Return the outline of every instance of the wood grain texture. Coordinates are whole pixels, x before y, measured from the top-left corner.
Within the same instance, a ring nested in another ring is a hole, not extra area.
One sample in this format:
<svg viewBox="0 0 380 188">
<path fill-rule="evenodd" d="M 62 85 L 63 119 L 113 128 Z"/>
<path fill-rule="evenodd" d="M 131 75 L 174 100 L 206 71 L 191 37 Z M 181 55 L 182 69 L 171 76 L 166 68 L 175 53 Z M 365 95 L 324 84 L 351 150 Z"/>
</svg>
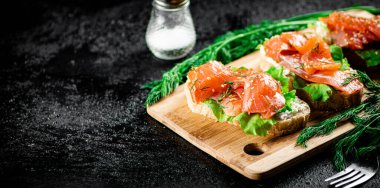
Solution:
<svg viewBox="0 0 380 188">
<path fill-rule="evenodd" d="M 346 123 L 341 125 L 329 135 L 310 139 L 307 143 L 308 148 L 299 147 L 295 147 L 295 143 L 300 131 L 293 134 L 273 139 L 266 137 L 247 135 L 237 126 L 226 123 L 220 123 L 201 115 L 192 113 L 187 105 L 183 84 L 170 95 L 161 100 L 157 103 L 147 108 L 148 114 L 165 125 L 179 135 L 197 147 L 215 158 L 243 175 L 251 179 L 258 180 L 268 178 L 309 157 L 327 147 L 336 139 L 354 127 L 352 123 Z M 251 68 L 258 68 L 259 64 L 262 60 L 258 52 L 254 52 L 227 65 L 236 67 L 245 66 Z M 244 151 L 244 147 L 251 143 L 257 150 L 263 153 L 259 155 L 249 155 Z M 309 121 L 308 125 L 314 124 Z"/>
</svg>

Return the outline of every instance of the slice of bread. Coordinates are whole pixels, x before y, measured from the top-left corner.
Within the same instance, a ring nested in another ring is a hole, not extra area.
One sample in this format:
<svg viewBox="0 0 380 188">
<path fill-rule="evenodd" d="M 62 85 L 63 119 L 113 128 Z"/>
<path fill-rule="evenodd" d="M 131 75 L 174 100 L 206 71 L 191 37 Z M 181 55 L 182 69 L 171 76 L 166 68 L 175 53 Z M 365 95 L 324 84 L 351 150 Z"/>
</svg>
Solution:
<svg viewBox="0 0 380 188">
<path fill-rule="evenodd" d="M 310 113 L 310 109 L 308 105 L 303 101 L 297 97 L 293 103 L 292 106 L 293 111 L 291 112 L 288 111 L 276 114 L 274 117 L 277 123 L 268 131 L 268 137 L 276 137 L 292 133 L 303 128 L 306 124 L 309 118 Z M 188 85 L 191 82 L 187 81 L 185 87 L 185 92 L 188 106 L 193 113 L 197 113 L 212 119 L 216 120 L 216 119 L 211 109 L 206 105 L 202 103 L 197 104 L 193 102 Z M 235 123 L 230 123 L 235 125 L 239 125 L 239 122 L 233 122 Z"/>
<path fill-rule="evenodd" d="M 324 102 L 320 101 L 313 101 L 311 96 L 309 93 L 302 89 L 297 89 L 296 91 L 296 95 L 307 103 L 313 111 L 332 111 L 334 112 L 343 110 L 357 105 L 361 103 L 362 92 L 357 92 L 353 94 L 349 95 L 339 91 L 333 90 L 332 94 L 328 100 Z"/>
<path fill-rule="evenodd" d="M 310 107 L 312 111 L 311 114 L 315 111 L 323 112 L 322 111 L 335 113 L 336 111 L 340 111 L 349 108 L 353 107 L 359 104 L 360 104 L 362 96 L 362 91 L 357 92 L 353 94 L 346 94 L 343 92 L 332 89 L 332 93 L 327 101 L 324 102 L 320 101 L 313 101 L 311 96 L 309 93 L 302 89 L 296 89 L 296 94 L 299 98 L 307 103 Z M 293 76 L 289 76 L 291 89 L 293 89 L 294 77 Z M 304 80 L 302 81 L 304 81 L 306 85 L 311 83 L 311 82 Z M 298 78 L 301 79 L 303 78 Z"/>
</svg>

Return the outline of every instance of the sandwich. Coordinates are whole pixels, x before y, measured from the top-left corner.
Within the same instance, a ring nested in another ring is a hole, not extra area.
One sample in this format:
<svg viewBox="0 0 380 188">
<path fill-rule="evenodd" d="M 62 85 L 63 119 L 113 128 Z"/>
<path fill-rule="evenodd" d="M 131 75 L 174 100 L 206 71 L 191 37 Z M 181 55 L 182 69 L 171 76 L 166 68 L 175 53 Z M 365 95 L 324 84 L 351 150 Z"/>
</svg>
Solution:
<svg viewBox="0 0 380 188">
<path fill-rule="evenodd" d="M 295 96 L 295 90 L 292 90 L 289 84 L 291 80 L 285 76 L 283 68 L 272 67 L 265 72 L 263 72 L 243 67 L 236 68 L 225 66 L 221 63 L 216 61 L 211 61 L 189 71 L 185 86 L 185 90 L 188 106 L 193 113 L 196 113 L 221 122 L 225 122 L 240 126 L 245 133 L 253 135 L 275 137 L 292 133 L 304 127 L 309 118 L 310 110 L 309 106 L 303 101 Z"/>
<path fill-rule="evenodd" d="M 320 18 L 321 23 L 325 24 L 325 29 L 327 35 L 326 39 L 329 44 L 333 44 L 343 48 L 344 53 L 352 67 L 366 72 L 378 78 L 379 78 L 378 73 L 380 70 L 380 16 L 376 16 L 366 11 L 361 11 L 354 14 L 350 12 L 335 12 L 324 18 Z"/>
<path fill-rule="evenodd" d="M 338 111 L 358 105 L 361 100 L 363 85 L 358 79 L 353 76 L 354 70 L 350 68 L 349 64 L 344 56 L 340 47 L 335 45 L 329 45 L 320 34 L 307 29 L 303 31 L 286 32 L 279 35 L 275 36 L 264 42 L 260 49 L 261 55 L 265 58 L 264 64 L 272 66 L 282 66 L 294 77 L 292 86 L 296 91 L 298 97 L 307 102 L 313 111 Z"/>
</svg>

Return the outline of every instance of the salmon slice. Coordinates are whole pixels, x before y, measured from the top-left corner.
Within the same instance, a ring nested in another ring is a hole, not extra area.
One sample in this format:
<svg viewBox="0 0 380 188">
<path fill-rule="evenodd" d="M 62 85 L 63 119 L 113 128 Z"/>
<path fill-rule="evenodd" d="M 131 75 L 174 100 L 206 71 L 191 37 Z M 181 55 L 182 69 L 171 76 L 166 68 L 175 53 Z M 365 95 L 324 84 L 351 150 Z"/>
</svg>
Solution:
<svg viewBox="0 0 380 188">
<path fill-rule="evenodd" d="M 295 55 L 291 56 L 283 56 L 280 64 L 285 67 L 298 76 L 302 78 L 311 82 L 318 83 L 326 84 L 331 86 L 338 90 L 343 91 L 344 93 L 349 95 L 361 91 L 363 88 L 363 84 L 359 80 L 355 79 L 346 85 L 343 85 L 346 79 L 351 76 L 349 71 L 331 71 L 329 70 L 319 71 L 316 73 L 310 74 L 301 68 L 302 64 L 299 56 Z"/>
<path fill-rule="evenodd" d="M 291 46 L 297 51 L 302 54 L 304 54 L 309 51 L 316 45 L 316 41 L 311 40 L 307 40 L 304 34 L 300 32 L 287 32 L 282 34 L 278 37 L 282 40 L 279 41 L 287 41 L 290 46 Z"/>
<path fill-rule="evenodd" d="M 332 86 L 336 89 L 344 92 L 350 94 L 360 91 L 363 87 L 362 83 L 355 79 L 347 85 L 343 85 L 344 81 L 351 76 L 348 72 L 340 71 L 339 69 L 341 65 L 333 61 L 328 45 L 321 38 L 311 35 L 308 36 L 300 34 L 300 32 L 288 32 L 272 38 L 264 43 L 265 54 L 300 77 L 311 82 L 326 84 Z"/>
<path fill-rule="evenodd" d="M 224 106 L 223 107 L 223 111 L 229 116 L 236 116 L 242 113 L 242 100 L 240 96 L 235 93 L 233 93 L 221 100 L 220 105 Z"/>
<path fill-rule="evenodd" d="M 374 41 L 380 41 L 380 16 L 375 16 L 371 19 L 351 16 L 343 12 L 334 12 L 325 18 L 320 18 L 321 21 L 325 23 L 328 27 L 330 31 L 331 38 L 333 39 L 333 43 L 341 47 L 346 47 L 355 50 L 363 49 L 363 45 L 370 43 Z"/>
<path fill-rule="evenodd" d="M 305 52 L 304 53 L 301 58 L 301 61 L 304 62 L 303 69 L 309 74 L 313 74 L 318 71 L 333 70 L 337 70 L 340 68 L 341 64 L 339 63 L 335 63 L 332 57 L 330 52 L 329 47 L 326 42 L 324 42 L 321 38 L 317 37 L 311 37 L 305 45 L 308 51 L 305 50 L 306 48 L 304 48 Z M 312 41 L 311 43 L 309 42 Z"/>
<path fill-rule="evenodd" d="M 342 65 L 335 63 L 333 59 L 329 50 L 329 46 L 321 38 L 314 36 L 308 36 L 311 38 L 305 38 L 308 37 L 300 32 L 287 32 L 277 36 L 273 37 L 269 40 L 264 43 L 265 51 L 267 55 L 277 62 L 281 62 L 281 56 L 287 55 L 298 54 L 302 55 L 301 59 L 303 63 L 302 65 L 305 71 L 312 74 L 320 70 L 337 70 Z"/>
<path fill-rule="evenodd" d="M 275 36 L 268 40 L 264 43 L 265 52 L 267 56 L 272 58 L 274 61 L 279 62 L 280 62 L 280 59 L 281 55 L 290 55 L 296 53 L 297 53 L 297 51 L 294 47 L 287 43 L 282 40 L 280 36 Z"/>
<path fill-rule="evenodd" d="M 203 102 L 208 99 L 212 99 L 218 102 L 222 107 L 224 112 L 229 116 L 236 116 L 244 112 L 246 112 L 250 114 L 257 113 L 261 114 L 262 118 L 271 118 L 280 109 L 285 106 L 285 99 L 282 93 L 280 82 L 277 81 L 268 74 L 264 73 L 257 73 L 251 69 L 247 70 L 243 69 L 233 70 L 228 67 L 223 66 L 221 63 L 215 61 L 211 61 L 192 70 L 188 74 L 189 84 L 186 86 L 189 88 L 193 101 L 197 103 Z"/>
<path fill-rule="evenodd" d="M 243 104 L 242 108 L 244 112 L 248 112 L 250 114 L 255 113 L 259 113 L 264 118 L 269 118 L 276 114 L 276 111 L 280 110 L 281 108 L 285 106 L 285 99 L 282 93 L 281 88 L 281 84 L 269 75 L 265 73 L 257 73 L 259 74 L 254 74 L 250 76 L 246 79 L 244 87 Z"/>
<path fill-rule="evenodd" d="M 226 92 L 228 88 L 228 86 L 226 83 L 234 81 L 236 77 L 233 73 L 233 71 L 227 67 L 225 67 L 222 63 L 215 61 L 211 61 L 209 62 L 189 71 L 188 76 L 190 83 L 188 86 L 191 93 L 192 98 L 195 103 L 200 103 L 213 96 L 216 96 Z"/>
</svg>

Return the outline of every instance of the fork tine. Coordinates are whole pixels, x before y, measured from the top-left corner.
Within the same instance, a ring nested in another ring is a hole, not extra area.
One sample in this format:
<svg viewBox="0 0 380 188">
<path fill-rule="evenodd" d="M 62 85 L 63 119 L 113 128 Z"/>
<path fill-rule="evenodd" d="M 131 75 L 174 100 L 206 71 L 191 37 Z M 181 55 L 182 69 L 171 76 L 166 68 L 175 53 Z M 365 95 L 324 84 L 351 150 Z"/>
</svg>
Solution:
<svg viewBox="0 0 380 188">
<path fill-rule="evenodd" d="M 376 169 L 369 169 L 369 170 L 366 168 L 362 168 L 363 172 L 365 175 L 359 179 L 354 181 L 349 184 L 345 185 L 344 188 L 351 188 L 361 184 L 367 181 L 374 176 L 379 168 L 379 156 L 377 156 L 377 165 Z"/>
<path fill-rule="evenodd" d="M 349 184 L 343 187 L 346 188 L 351 188 L 363 183 L 370 179 L 373 175 L 369 176 L 370 175 L 366 175 L 361 178 L 357 180 L 356 181 Z"/>
<path fill-rule="evenodd" d="M 333 185 L 343 181 L 351 178 L 352 177 L 358 175 L 356 174 L 360 174 L 360 171 L 354 170 L 353 169 L 352 173 L 350 173 L 347 175 L 343 176 L 338 179 L 331 182 L 330 181 L 330 185 Z"/>
<path fill-rule="evenodd" d="M 364 176 L 366 175 L 364 174 L 360 173 L 355 176 L 347 180 L 336 185 L 334 186 L 336 187 L 340 187 L 348 183 L 355 181 Z"/>
<path fill-rule="evenodd" d="M 324 180 L 326 181 L 326 182 L 340 177 L 345 175 L 351 172 L 352 171 L 354 166 L 357 166 L 353 164 L 352 164 L 344 170 Z"/>
</svg>

